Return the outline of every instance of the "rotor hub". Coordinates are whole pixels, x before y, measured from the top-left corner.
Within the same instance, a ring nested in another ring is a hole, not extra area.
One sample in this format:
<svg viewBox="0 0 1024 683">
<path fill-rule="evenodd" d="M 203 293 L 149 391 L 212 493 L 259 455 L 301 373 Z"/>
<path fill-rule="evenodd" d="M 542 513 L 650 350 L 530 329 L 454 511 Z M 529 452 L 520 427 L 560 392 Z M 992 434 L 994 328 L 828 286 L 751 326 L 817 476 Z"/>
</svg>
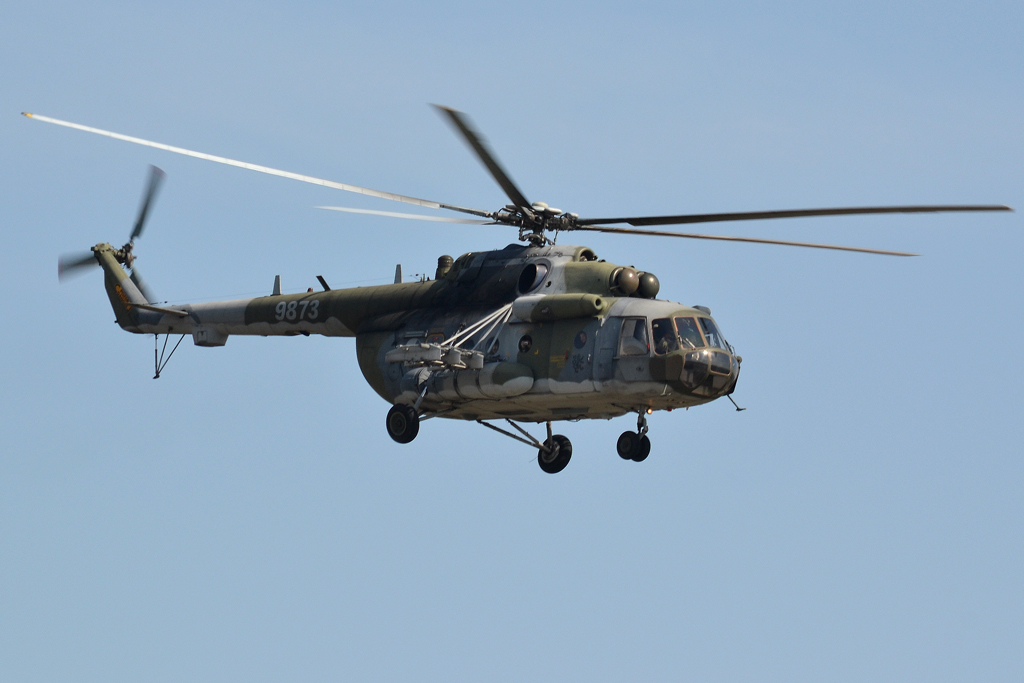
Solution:
<svg viewBox="0 0 1024 683">
<path fill-rule="evenodd" d="M 496 223 L 513 226 L 519 228 L 519 240 L 531 243 L 536 246 L 542 246 L 553 241 L 544 233 L 575 229 L 578 214 L 566 212 L 553 208 L 542 202 L 536 202 L 528 208 L 509 204 L 490 215 Z"/>
<path fill-rule="evenodd" d="M 133 252 L 134 242 L 128 242 L 119 249 L 113 251 L 113 255 L 117 262 L 131 269 L 135 259 Z"/>
</svg>

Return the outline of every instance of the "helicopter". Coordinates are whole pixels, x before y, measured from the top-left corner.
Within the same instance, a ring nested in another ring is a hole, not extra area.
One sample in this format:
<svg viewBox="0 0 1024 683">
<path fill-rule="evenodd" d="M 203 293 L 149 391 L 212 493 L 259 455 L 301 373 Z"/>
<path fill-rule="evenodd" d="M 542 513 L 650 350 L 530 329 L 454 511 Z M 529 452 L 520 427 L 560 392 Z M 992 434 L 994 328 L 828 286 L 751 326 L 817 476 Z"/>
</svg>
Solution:
<svg viewBox="0 0 1024 683">
<path fill-rule="evenodd" d="M 174 153 L 387 200 L 471 216 L 433 215 L 330 206 L 316 208 L 350 213 L 438 222 L 508 226 L 518 231 L 518 241 L 500 249 L 439 257 L 434 277 L 406 283 L 398 266 L 394 284 L 335 289 L 317 275 L 322 290 L 284 295 L 279 275 L 269 296 L 178 305 L 157 303 L 135 264 L 135 248 L 165 174 L 154 166 L 129 241 L 119 248 L 100 242 L 84 253 L 59 258 L 58 277 L 99 265 L 118 326 L 131 333 L 154 335 L 155 379 L 188 334 L 197 347 L 223 347 L 231 335 L 355 337 L 357 364 L 370 387 L 391 405 L 385 419 L 386 431 L 395 442 L 409 444 L 417 437 L 421 423 L 434 417 L 472 421 L 537 450 L 540 470 L 553 474 L 564 470 L 573 455 L 572 443 L 566 436 L 553 433 L 552 423 L 637 415 L 637 429 L 622 432 L 615 449 L 623 460 L 643 462 L 651 452 L 647 416 L 658 410 L 686 409 L 725 397 L 733 403 L 743 359 L 724 337 L 709 308 L 659 299 L 660 282 L 653 273 L 601 259 L 591 248 L 557 243 L 559 233 L 583 231 L 769 244 L 905 257 L 917 254 L 860 247 L 656 230 L 655 226 L 819 216 L 908 213 L 1013 211 L 1005 205 L 937 205 L 830 208 L 725 213 L 587 218 L 526 198 L 464 112 L 435 105 L 511 201 L 491 212 L 346 184 L 239 161 L 25 112 L 28 118 Z M 546 436 L 537 439 L 522 424 L 545 424 Z M 181 335 L 168 355 L 168 343 L 172 335 Z"/>
</svg>

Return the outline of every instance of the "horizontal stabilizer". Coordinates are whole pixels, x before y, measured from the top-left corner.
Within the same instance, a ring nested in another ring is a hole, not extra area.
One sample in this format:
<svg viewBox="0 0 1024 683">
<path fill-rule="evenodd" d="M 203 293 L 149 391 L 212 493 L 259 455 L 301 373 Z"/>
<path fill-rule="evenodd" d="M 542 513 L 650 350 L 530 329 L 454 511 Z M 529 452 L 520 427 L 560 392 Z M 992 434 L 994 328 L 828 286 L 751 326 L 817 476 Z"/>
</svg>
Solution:
<svg viewBox="0 0 1024 683">
<path fill-rule="evenodd" d="M 144 310 L 171 315 L 183 318 L 188 317 L 189 313 L 185 311 L 177 309 L 174 309 L 146 304 L 132 303 L 131 305 L 137 308 Z"/>
</svg>

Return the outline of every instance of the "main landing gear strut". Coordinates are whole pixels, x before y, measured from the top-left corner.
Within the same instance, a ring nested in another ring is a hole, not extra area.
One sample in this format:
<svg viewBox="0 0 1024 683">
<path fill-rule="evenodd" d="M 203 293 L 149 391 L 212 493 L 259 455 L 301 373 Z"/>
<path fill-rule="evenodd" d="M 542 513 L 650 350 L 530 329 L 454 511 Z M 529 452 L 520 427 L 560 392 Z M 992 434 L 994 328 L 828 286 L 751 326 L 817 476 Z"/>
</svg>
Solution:
<svg viewBox="0 0 1024 683">
<path fill-rule="evenodd" d="M 647 458 L 651 449 L 651 444 L 649 439 L 646 435 L 649 430 L 647 423 L 647 410 L 640 410 L 638 418 L 636 432 L 626 431 L 619 436 L 616 445 L 617 452 L 622 459 L 640 462 Z"/>
<path fill-rule="evenodd" d="M 570 440 L 563 435 L 552 433 L 551 422 L 547 422 L 547 439 L 542 443 L 517 424 L 510 420 L 505 421 L 519 432 L 519 435 L 477 419 L 479 424 L 527 445 L 538 448 L 538 464 L 544 472 L 552 474 L 560 472 L 568 465 L 572 455 L 572 445 Z M 412 442 L 418 434 L 420 419 L 429 419 L 432 415 L 421 418 L 418 409 L 419 399 L 414 405 L 396 404 L 389 410 L 386 420 L 386 426 L 389 436 L 398 443 L 405 444 Z"/>
<path fill-rule="evenodd" d="M 552 433 L 552 425 L 550 421 L 546 422 L 547 439 L 542 442 L 510 419 L 506 419 L 507 423 L 519 433 L 517 434 L 478 419 L 479 424 L 519 442 L 538 449 L 537 461 L 542 471 L 552 474 L 562 471 L 568 464 L 572 456 L 572 442 L 563 435 Z M 429 419 L 437 414 L 429 414 L 421 418 L 419 411 L 419 404 L 422 399 L 422 395 L 414 405 L 396 404 L 389 410 L 386 420 L 387 432 L 395 442 L 406 444 L 412 442 L 418 434 L 420 419 Z M 646 459 L 650 453 L 651 444 L 647 434 L 649 430 L 647 422 L 648 409 L 638 411 L 637 432 L 629 431 L 623 432 L 619 437 L 616 444 L 617 452 L 622 459 L 640 462 Z"/>
<path fill-rule="evenodd" d="M 572 445 L 570 440 L 562 434 L 552 434 L 552 427 L 550 421 L 546 423 L 547 433 L 547 439 L 542 443 L 511 420 L 506 418 L 506 422 L 518 431 L 522 437 L 478 419 L 478 423 L 522 443 L 538 448 L 538 464 L 544 472 L 554 474 L 563 470 L 568 464 L 572 455 Z"/>
</svg>

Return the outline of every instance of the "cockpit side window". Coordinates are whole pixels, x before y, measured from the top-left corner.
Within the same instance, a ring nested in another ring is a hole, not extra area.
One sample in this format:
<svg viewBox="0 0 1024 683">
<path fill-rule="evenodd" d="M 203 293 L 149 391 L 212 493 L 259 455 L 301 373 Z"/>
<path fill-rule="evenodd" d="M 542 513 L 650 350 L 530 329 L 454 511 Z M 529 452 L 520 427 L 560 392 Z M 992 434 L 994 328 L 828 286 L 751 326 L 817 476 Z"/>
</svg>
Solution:
<svg viewBox="0 0 1024 683">
<path fill-rule="evenodd" d="M 692 317 L 676 317 L 675 321 L 679 336 L 684 348 L 703 348 L 705 344 L 700 332 L 696 319 Z"/>
<path fill-rule="evenodd" d="M 662 355 L 678 349 L 679 345 L 671 319 L 667 318 L 657 319 L 652 321 L 652 337 L 655 354 Z"/>
<path fill-rule="evenodd" d="M 700 324 L 707 339 L 709 346 L 725 349 L 729 348 L 726 342 L 712 319 L 708 318 L 699 318 Z"/>
<path fill-rule="evenodd" d="M 623 321 L 619 352 L 620 356 L 641 355 L 649 355 L 649 348 L 646 319 L 642 318 L 628 318 Z"/>
</svg>

